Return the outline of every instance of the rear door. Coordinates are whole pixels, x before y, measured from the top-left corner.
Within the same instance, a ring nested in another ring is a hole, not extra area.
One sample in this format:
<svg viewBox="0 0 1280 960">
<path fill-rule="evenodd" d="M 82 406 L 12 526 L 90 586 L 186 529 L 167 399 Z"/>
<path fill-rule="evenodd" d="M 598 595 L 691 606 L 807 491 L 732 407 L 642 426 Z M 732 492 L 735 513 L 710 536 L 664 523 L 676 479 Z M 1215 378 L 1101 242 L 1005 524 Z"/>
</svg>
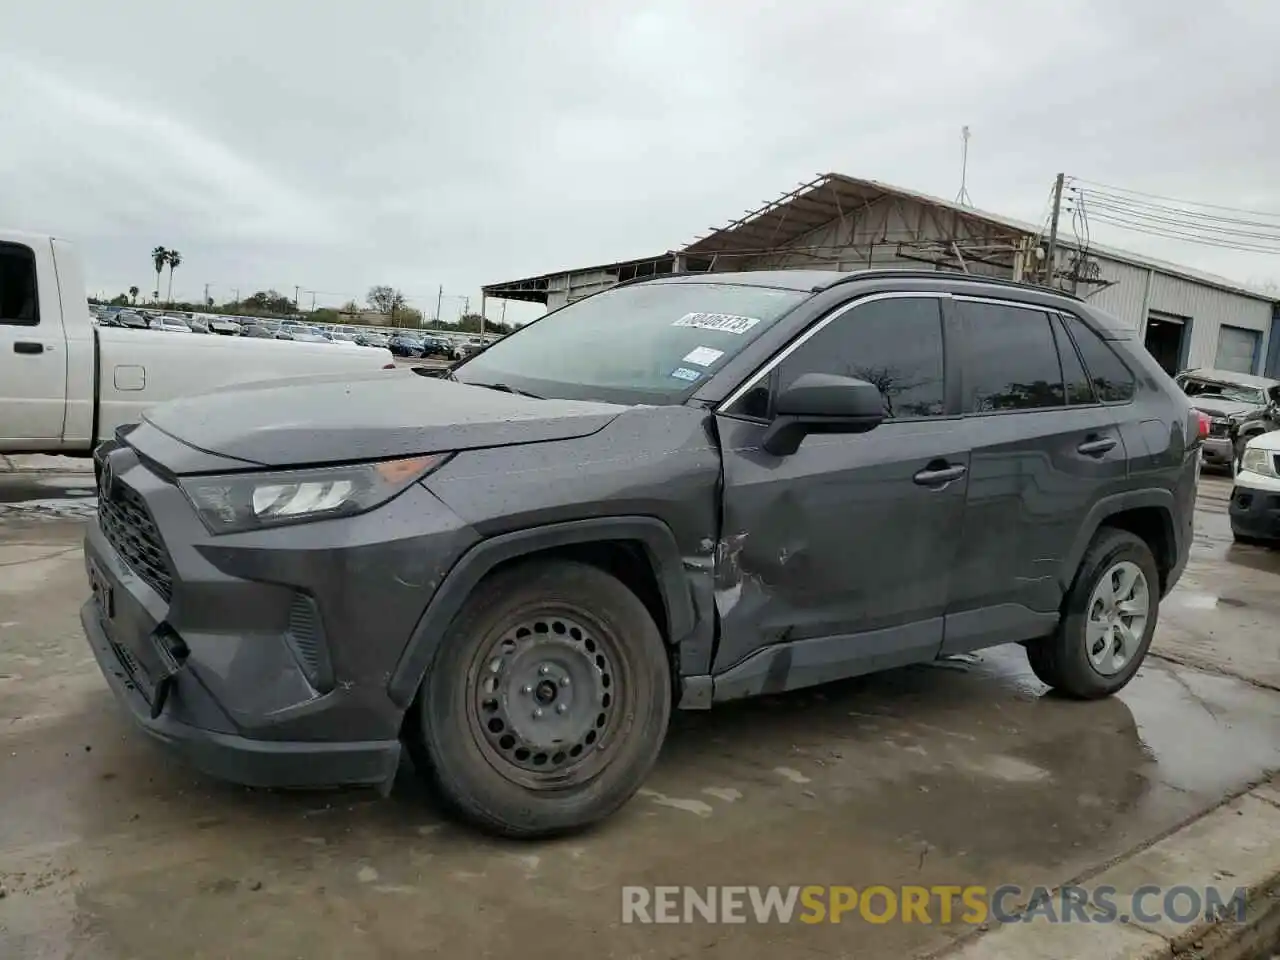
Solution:
<svg viewBox="0 0 1280 960">
<path fill-rule="evenodd" d="M 837 310 L 782 353 L 770 373 L 731 402 L 717 418 L 724 468 L 724 510 L 716 573 L 721 632 L 714 670 L 724 671 L 758 649 L 786 641 L 835 639 L 823 649 L 824 680 L 931 658 L 937 653 L 964 513 L 968 450 L 960 426 L 957 385 L 947 378 L 942 296 L 934 294 L 877 294 Z M 831 373 L 875 382 L 884 397 L 887 419 L 875 429 L 860 435 L 810 434 L 793 455 L 777 457 L 760 449 L 775 392 L 804 373 Z"/>
<path fill-rule="evenodd" d="M 964 532 L 946 624 L 945 652 L 954 652 L 1041 635 L 1054 629 L 1061 599 L 1060 568 L 1090 510 L 1101 497 L 1123 489 L 1127 473 L 1126 449 L 1111 409 L 1101 403 L 1059 318 L 1034 305 L 958 296 L 952 301 L 963 332 L 965 434 L 972 449 Z"/>
<path fill-rule="evenodd" d="M 19 241 L 0 241 L 0 442 L 15 448 L 14 441 L 29 449 L 51 449 L 61 444 L 65 412 L 67 373 L 56 272 L 52 269 L 52 255 L 47 245 L 31 246 Z"/>
</svg>

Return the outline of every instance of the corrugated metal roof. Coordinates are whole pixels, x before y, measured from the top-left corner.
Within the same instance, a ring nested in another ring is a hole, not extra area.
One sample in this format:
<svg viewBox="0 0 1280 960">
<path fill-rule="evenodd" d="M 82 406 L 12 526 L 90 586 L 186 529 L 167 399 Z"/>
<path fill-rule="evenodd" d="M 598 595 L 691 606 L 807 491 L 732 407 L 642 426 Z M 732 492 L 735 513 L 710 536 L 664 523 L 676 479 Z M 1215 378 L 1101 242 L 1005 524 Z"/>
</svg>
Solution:
<svg viewBox="0 0 1280 960">
<path fill-rule="evenodd" d="M 1038 236 L 1044 231 L 1038 225 L 878 181 L 851 177 L 837 173 L 823 174 L 738 219 L 699 238 L 681 249 L 678 253 L 698 257 L 782 248 L 825 224 L 886 197 L 896 197 L 945 210 L 960 218 L 998 228 L 1021 238 Z M 1108 246 L 1090 243 L 1087 249 L 1090 254 L 1273 303 L 1279 300 L 1275 295 L 1226 278 Z M 628 272 L 674 259 L 675 253 L 669 251 L 663 254 L 588 267 L 560 270 L 533 277 L 484 286 L 485 295 L 545 301 L 545 292 L 551 280 L 573 272 L 600 271 Z M 1062 250 L 1079 250 L 1073 237 L 1059 235 L 1058 243 Z"/>
<path fill-rule="evenodd" d="M 716 252 L 756 249 L 762 246 L 783 247 L 813 230 L 845 214 L 886 197 L 896 197 L 947 210 L 965 219 L 983 223 L 1027 236 L 1039 236 L 1044 229 L 1035 224 L 877 181 L 851 177 L 837 173 L 827 173 L 688 245 L 681 252 L 706 255 Z M 1172 275 L 1271 302 L 1278 302 L 1275 295 L 1226 278 L 1105 245 L 1090 243 L 1087 250 L 1090 254 Z M 1059 234 L 1058 243 L 1062 250 L 1078 250 L 1074 237 Z"/>
</svg>

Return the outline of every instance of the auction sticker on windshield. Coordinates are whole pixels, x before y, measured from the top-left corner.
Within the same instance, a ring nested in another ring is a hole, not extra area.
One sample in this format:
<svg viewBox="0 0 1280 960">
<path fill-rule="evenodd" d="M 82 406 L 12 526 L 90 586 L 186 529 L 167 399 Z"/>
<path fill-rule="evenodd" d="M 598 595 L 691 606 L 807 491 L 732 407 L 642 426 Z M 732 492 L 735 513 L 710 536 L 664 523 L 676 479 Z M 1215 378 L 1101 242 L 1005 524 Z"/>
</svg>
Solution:
<svg viewBox="0 0 1280 960">
<path fill-rule="evenodd" d="M 671 377 L 691 382 L 698 380 L 701 376 L 701 372 L 688 368 L 680 367 L 671 372 Z"/>
<path fill-rule="evenodd" d="M 736 335 L 740 335 L 746 332 L 759 322 L 759 318 L 711 313 L 688 313 L 674 322 L 672 326 L 683 327 L 690 327 L 732 333 Z"/>
<path fill-rule="evenodd" d="M 699 346 L 683 357 L 683 362 L 694 364 L 704 367 L 708 367 L 715 363 L 719 358 L 723 356 L 723 351 L 704 346 Z"/>
</svg>

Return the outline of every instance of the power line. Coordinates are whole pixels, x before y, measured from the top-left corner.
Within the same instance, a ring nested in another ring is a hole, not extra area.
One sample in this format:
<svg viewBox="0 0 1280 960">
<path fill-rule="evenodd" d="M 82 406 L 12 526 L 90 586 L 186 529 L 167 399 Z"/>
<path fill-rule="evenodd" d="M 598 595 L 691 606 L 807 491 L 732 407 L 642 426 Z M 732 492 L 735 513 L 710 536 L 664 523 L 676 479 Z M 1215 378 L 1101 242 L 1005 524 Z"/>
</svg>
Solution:
<svg viewBox="0 0 1280 960">
<path fill-rule="evenodd" d="M 1091 209 L 1103 211 L 1116 218 L 1127 219 L 1153 226 L 1167 226 L 1200 231 L 1204 233 L 1255 240 L 1280 240 L 1280 226 L 1271 232 L 1208 224 L 1194 219 L 1147 212 L 1137 208 L 1130 208 L 1089 197 Z"/>
<path fill-rule="evenodd" d="M 1280 246 L 1268 246 L 1238 241 L 1233 242 L 1225 239 L 1207 237 L 1191 233 L 1180 232 L 1169 229 L 1153 229 L 1122 219 L 1114 219 L 1096 211 L 1091 216 L 1093 220 L 1110 224 L 1128 230 L 1153 236 L 1179 240 L 1203 245 L 1248 252 L 1280 254 Z"/>
<path fill-rule="evenodd" d="M 1144 192 L 1083 179 L 1072 177 L 1070 181 L 1106 190 L 1138 197 L 1143 197 L 1187 205 L 1267 217 L 1280 218 L 1280 213 L 1241 208 L 1196 201 L 1190 201 L 1158 194 Z"/>
<path fill-rule="evenodd" d="M 1254 226 L 1269 229 L 1280 230 L 1280 221 L 1252 220 L 1206 213 L 1184 207 L 1173 206 L 1132 199 L 1105 191 L 1091 190 L 1086 191 L 1074 186 L 1069 188 L 1074 195 L 1086 195 L 1096 201 L 1105 201 L 1124 208 L 1165 213 L 1181 217 L 1200 221 L 1245 226 Z"/>
</svg>

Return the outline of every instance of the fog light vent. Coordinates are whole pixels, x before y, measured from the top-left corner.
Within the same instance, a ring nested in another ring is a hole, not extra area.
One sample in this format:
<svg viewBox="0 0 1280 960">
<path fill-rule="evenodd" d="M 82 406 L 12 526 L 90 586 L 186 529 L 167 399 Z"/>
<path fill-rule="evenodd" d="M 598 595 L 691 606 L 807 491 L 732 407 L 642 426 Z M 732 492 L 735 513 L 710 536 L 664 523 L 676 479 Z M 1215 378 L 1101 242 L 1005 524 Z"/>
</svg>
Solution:
<svg viewBox="0 0 1280 960">
<path fill-rule="evenodd" d="M 312 686 L 321 691 L 331 689 L 332 680 L 320 615 L 314 600 L 303 594 L 296 594 L 291 605 L 286 637 L 294 654 Z"/>
</svg>

